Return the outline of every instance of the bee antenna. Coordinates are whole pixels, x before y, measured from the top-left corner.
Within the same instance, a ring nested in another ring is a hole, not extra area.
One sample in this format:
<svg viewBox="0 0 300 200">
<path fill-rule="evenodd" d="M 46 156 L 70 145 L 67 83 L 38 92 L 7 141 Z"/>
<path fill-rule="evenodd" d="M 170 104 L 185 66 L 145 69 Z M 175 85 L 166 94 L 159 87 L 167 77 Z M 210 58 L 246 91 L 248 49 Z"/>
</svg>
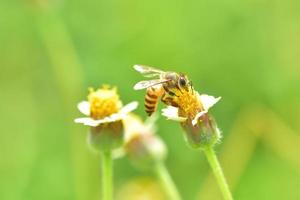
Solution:
<svg viewBox="0 0 300 200">
<path fill-rule="evenodd" d="M 192 90 L 193 95 L 194 93 L 194 88 L 193 83 L 194 82 L 190 81 L 191 88 Z"/>
</svg>

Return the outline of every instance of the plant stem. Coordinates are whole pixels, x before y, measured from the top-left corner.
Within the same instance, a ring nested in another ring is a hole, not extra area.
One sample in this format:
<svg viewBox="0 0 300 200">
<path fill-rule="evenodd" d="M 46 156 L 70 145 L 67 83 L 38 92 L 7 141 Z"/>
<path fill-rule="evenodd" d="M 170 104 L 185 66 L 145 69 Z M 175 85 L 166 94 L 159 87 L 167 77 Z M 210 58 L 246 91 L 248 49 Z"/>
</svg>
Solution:
<svg viewBox="0 0 300 200">
<path fill-rule="evenodd" d="M 113 163 L 112 156 L 110 151 L 108 151 L 102 153 L 102 190 L 103 200 L 112 200 L 113 188 Z"/>
<path fill-rule="evenodd" d="M 230 191 L 221 167 L 219 162 L 213 149 L 212 146 L 210 146 L 206 148 L 205 147 L 204 151 L 210 165 L 217 180 L 217 181 L 222 193 L 225 200 L 234 200 Z"/>
<path fill-rule="evenodd" d="M 181 200 L 181 198 L 173 181 L 166 167 L 163 162 L 158 162 L 155 168 L 155 170 L 158 176 L 160 181 L 166 192 L 169 198 L 167 199 L 174 200 Z"/>
</svg>

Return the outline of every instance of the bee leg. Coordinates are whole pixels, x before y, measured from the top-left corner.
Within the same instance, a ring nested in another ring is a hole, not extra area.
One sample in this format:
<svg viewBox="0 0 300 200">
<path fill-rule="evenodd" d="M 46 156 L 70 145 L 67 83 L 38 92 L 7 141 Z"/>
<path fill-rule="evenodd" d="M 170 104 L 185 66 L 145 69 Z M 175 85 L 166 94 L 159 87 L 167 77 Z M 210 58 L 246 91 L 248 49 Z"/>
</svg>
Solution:
<svg viewBox="0 0 300 200">
<path fill-rule="evenodd" d="M 181 93 L 182 94 L 183 93 L 181 89 L 178 85 L 177 83 L 175 86 Z"/>
<path fill-rule="evenodd" d="M 169 106 L 178 107 L 178 104 L 175 102 L 173 97 L 168 93 L 164 93 L 164 94 L 161 99 L 161 101 L 165 104 Z"/>
<path fill-rule="evenodd" d="M 173 96 L 180 97 L 177 95 L 173 92 L 169 91 L 168 94 L 171 96 Z"/>
<path fill-rule="evenodd" d="M 192 94 L 194 94 L 194 90 L 193 83 L 191 80 L 190 84 L 192 92 Z"/>
<path fill-rule="evenodd" d="M 179 96 L 174 93 L 175 92 L 170 91 L 168 87 L 164 85 L 163 86 L 163 87 L 166 93 L 167 93 L 171 96 L 175 96 L 177 97 Z"/>
<path fill-rule="evenodd" d="M 171 105 L 170 100 L 172 98 L 168 97 L 167 93 L 164 93 L 161 98 L 161 100 L 164 104 L 169 105 Z"/>
</svg>

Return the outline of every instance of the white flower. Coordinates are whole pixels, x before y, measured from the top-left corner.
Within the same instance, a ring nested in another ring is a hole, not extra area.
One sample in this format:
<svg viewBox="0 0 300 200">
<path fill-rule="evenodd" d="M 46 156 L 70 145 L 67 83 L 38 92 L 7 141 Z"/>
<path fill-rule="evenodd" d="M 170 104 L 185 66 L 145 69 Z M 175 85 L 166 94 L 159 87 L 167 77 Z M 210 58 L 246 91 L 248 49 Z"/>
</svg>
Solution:
<svg viewBox="0 0 300 200">
<path fill-rule="evenodd" d="M 101 124 L 105 123 L 109 123 L 121 120 L 125 118 L 127 114 L 137 108 L 138 104 L 137 102 L 132 102 L 123 107 L 121 102 L 117 93 L 117 89 L 112 87 L 105 85 L 100 88 L 96 90 L 91 88 L 88 97 L 88 101 L 83 101 L 78 104 L 78 108 L 80 112 L 88 117 L 79 118 L 75 119 L 75 123 L 81 123 L 85 125 L 95 127 Z"/>
<path fill-rule="evenodd" d="M 156 114 L 155 116 L 155 114 L 150 117 L 149 117 L 144 123 L 140 117 L 132 113 L 131 113 L 124 119 L 125 137 L 125 143 L 129 141 L 139 135 L 144 134 L 154 133 L 156 130 L 155 123 L 158 117 Z"/>
<path fill-rule="evenodd" d="M 197 123 L 200 117 L 202 116 L 209 111 L 209 109 L 221 99 L 221 97 L 215 98 L 215 97 L 204 94 L 202 95 L 197 94 L 198 97 L 200 102 L 202 103 L 203 107 L 204 110 L 203 110 L 196 114 L 196 115 L 192 121 L 193 126 L 195 126 Z M 186 121 L 188 119 L 184 117 L 180 117 L 178 114 L 178 108 L 176 107 L 170 106 L 166 107 L 168 108 L 162 109 L 162 115 L 166 117 L 171 120 L 182 122 Z"/>
<path fill-rule="evenodd" d="M 106 123 L 114 122 L 120 120 L 124 119 L 127 115 L 129 113 L 137 108 L 138 104 L 138 102 L 132 102 L 122 107 L 119 111 L 119 112 L 111 114 L 110 116 L 105 117 L 101 119 L 97 119 L 97 120 L 90 117 L 86 117 L 74 119 L 75 123 L 81 123 L 85 125 L 95 127 L 101 124 Z M 80 112 L 87 116 L 90 116 L 90 103 L 87 101 L 83 101 L 78 104 L 78 108 Z"/>
<path fill-rule="evenodd" d="M 167 150 L 165 145 L 161 138 L 157 136 L 154 132 L 155 127 L 154 123 L 157 118 L 158 117 L 154 115 L 150 117 L 150 120 L 143 122 L 138 116 L 133 114 L 129 114 L 127 118 L 124 120 L 125 136 L 125 143 L 124 148 L 130 159 L 137 167 L 141 167 L 142 169 L 154 167 L 156 163 L 164 160 L 167 154 Z"/>
</svg>

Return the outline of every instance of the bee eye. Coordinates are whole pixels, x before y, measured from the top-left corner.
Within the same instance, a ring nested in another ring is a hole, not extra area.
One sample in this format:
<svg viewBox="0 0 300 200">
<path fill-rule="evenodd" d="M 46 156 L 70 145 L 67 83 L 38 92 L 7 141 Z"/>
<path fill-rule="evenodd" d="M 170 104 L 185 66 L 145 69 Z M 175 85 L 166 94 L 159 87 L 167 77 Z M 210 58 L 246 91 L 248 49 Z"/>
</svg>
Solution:
<svg viewBox="0 0 300 200">
<path fill-rule="evenodd" d="M 181 77 L 179 81 L 179 82 L 181 86 L 185 86 L 186 84 L 186 80 L 185 79 Z"/>
</svg>

